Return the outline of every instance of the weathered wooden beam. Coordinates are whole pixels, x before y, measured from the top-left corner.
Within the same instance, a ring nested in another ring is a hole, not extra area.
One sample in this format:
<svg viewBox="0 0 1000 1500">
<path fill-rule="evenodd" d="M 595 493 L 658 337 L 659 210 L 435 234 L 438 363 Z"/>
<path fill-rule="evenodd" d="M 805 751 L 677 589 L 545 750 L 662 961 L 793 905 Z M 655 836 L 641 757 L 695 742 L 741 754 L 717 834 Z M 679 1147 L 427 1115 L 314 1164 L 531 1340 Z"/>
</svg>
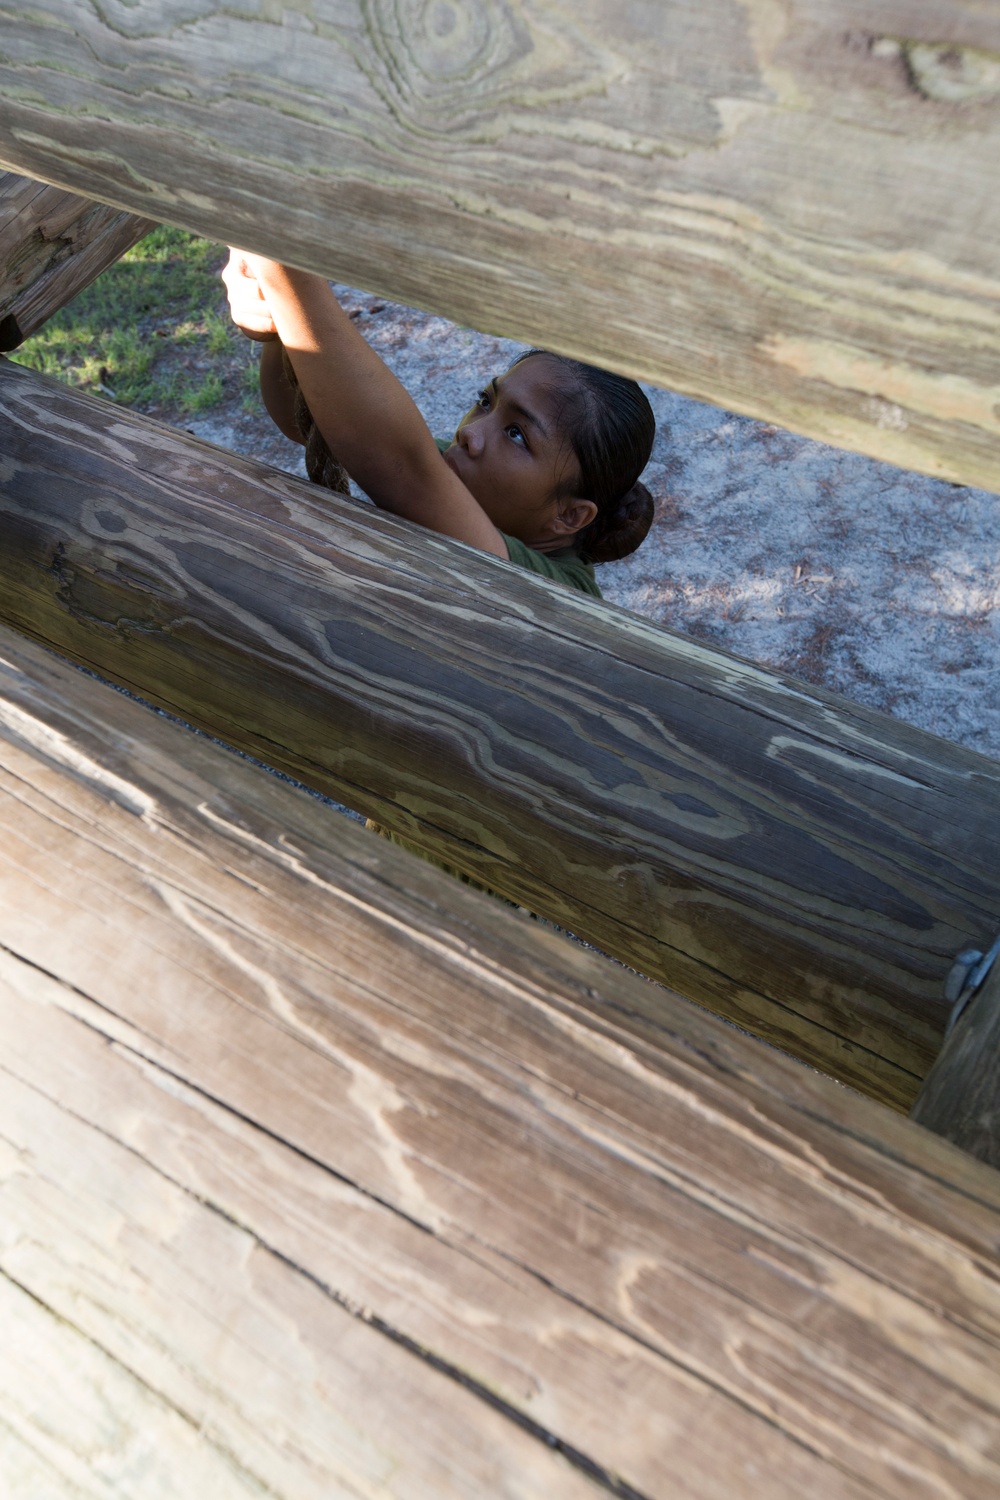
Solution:
<svg viewBox="0 0 1000 1500">
<path fill-rule="evenodd" d="M 0 351 L 11 351 L 156 226 L 153 222 L 10 172 L 0 172 Z"/>
<path fill-rule="evenodd" d="M 188 720 L 373 817 L 479 880 L 858 1088 L 907 1110 L 939 1047 L 949 1009 L 941 990 L 955 952 L 990 938 L 1000 897 L 994 850 L 1000 836 L 1000 765 L 789 678 L 766 671 L 539 580 L 497 561 L 8 364 L 0 369 L 0 517 L 0 610 L 5 620 Z"/>
<path fill-rule="evenodd" d="M 726 1500 L 988 1500 L 1000 1485 L 999 1176 L 931 1135 L 751 1040 L 611 964 L 453 881 L 208 742 L 178 728 L 0 631 L 0 1310 L 0 1477 L 11 1494 L 189 1495 L 321 1500 L 343 1493 L 462 1500 L 475 1496 Z"/>
<path fill-rule="evenodd" d="M 910 1117 L 993 1166 L 1000 1167 L 1000 967 L 995 963 L 988 976 L 957 1017 L 956 1023 L 926 1078 L 911 1112 Z"/>
<path fill-rule="evenodd" d="M 1000 8 L 974 0 L 702 0 L 585 0 L 566 8 L 535 0 L 514 5 L 314 0 L 307 6 L 40 1 L 4 9 L 0 89 L 0 161 L 121 207 L 277 256 L 480 328 L 536 342 L 914 469 L 1000 490 L 1000 82 Z"/>
</svg>

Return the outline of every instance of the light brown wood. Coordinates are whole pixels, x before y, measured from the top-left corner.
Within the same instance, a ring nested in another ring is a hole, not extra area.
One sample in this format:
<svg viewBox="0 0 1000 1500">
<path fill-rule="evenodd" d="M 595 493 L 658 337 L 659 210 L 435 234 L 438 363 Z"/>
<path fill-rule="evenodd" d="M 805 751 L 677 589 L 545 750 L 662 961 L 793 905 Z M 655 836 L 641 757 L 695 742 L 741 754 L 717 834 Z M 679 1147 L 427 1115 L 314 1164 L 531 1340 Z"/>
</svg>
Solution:
<svg viewBox="0 0 1000 1500">
<path fill-rule="evenodd" d="M 13 350 L 155 226 L 154 222 L 8 172 L 0 172 L 0 351 Z"/>
<path fill-rule="evenodd" d="M 993 850 L 1000 839 L 1000 766 L 802 683 L 761 670 L 450 542 L 7 364 L 0 372 L 0 518 L 0 615 L 9 622 L 212 733 L 390 826 L 486 884 L 831 1073 L 905 1111 L 938 1050 L 950 1008 L 941 993 L 954 953 L 991 937 L 1000 896 Z"/>
<path fill-rule="evenodd" d="M 1000 9 L 977 0 L 662 0 L 490 3 L 330 0 L 234 7 L 203 0 L 80 5 L 77 0 L 35 0 L 30 7 L 6 7 L 0 77 L 0 161 L 129 210 L 284 258 L 474 326 L 540 343 L 915 469 L 1000 490 Z"/>
<path fill-rule="evenodd" d="M 359 1493 L 454 1500 L 501 1496 L 818 1500 L 988 1500 L 1000 1482 L 999 1177 L 943 1141 L 763 1047 L 640 979 L 449 879 L 329 810 L 5 633 L 0 636 L 0 1106 L 1 1478 L 102 1497 L 271 1495 L 301 1500 Z"/>
<path fill-rule="evenodd" d="M 912 1118 L 994 1167 L 1000 1167 L 1000 968 L 995 964 L 977 992 L 966 1005 L 927 1076 L 911 1112 Z"/>
</svg>

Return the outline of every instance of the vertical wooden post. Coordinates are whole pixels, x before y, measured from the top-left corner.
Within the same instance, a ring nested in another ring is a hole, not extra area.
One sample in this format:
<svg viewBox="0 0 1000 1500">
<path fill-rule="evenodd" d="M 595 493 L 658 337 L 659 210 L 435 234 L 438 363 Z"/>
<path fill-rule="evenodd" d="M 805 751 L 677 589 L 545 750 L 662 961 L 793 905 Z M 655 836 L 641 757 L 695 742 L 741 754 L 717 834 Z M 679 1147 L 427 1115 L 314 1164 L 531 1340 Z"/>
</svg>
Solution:
<svg viewBox="0 0 1000 1500">
<path fill-rule="evenodd" d="M 1000 960 L 997 960 L 958 1018 L 926 1078 L 911 1112 L 911 1118 L 991 1165 L 1000 1168 Z"/>
<path fill-rule="evenodd" d="M 153 228 L 156 222 L 10 172 L 0 172 L 0 351 L 11 352 Z"/>
</svg>

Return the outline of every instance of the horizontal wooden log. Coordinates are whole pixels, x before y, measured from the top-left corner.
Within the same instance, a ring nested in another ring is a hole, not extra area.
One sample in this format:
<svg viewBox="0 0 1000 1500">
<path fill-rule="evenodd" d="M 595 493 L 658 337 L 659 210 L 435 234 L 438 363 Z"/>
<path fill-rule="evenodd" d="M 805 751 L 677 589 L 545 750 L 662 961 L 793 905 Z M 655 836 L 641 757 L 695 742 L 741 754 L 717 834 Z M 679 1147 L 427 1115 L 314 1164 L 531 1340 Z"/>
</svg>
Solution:
<svg viewBox="0 0 1000 1500">
<path fill-rule="evenodd" d="M 155 226 L 155 222 L 9 172 L 0 173 L 0 351 L 13 350 Z"/>
<path fill-rule="evenodd" d="M 922 1086 L 911 1113 L 912 1118 L 994 1167 L 1000 1168 L 1000 969 L 995 965 L 981 987 L 965 1006 Z"/>
<path fill-rule="evenodd" d="M 1000 491 L 1000 62 L 1000 10 L 977 0 L 703 0 L 581 0 L 581 4 L 316 0 L 307 5 L 243 5 L 35 0 L 30 7 L 5 6 L 0 81 L 0 162 L 113 204 L 277 256 L 482 329 L 536 342 L 914 469 Z"/>
<path fill-rule="evenodd" d="M 949 1009 L 941 989 L 956 950 L 991 938 L 998 900 L 999 765 L 814 688 L 754 667 L 500 562 L 8 364 L 0 370 L 0 516 L 0 610 L 5 620 L 173 712 L 386 824 L 477 879 L 858 1088 L 906 1110 L 939 1047 Z"/>
<path fill-rule="evenodd" d="M 451 880 L 258 770 L 0 632 L 0 1310 L 0 1475 L 13 1493 L 328 1498 L 337 1495 L 705 1500 L 988 1500 L 1000 1484 L 999 1177 L 950 1145 L 749 1039 L 610 963 Z"/>
</svg>

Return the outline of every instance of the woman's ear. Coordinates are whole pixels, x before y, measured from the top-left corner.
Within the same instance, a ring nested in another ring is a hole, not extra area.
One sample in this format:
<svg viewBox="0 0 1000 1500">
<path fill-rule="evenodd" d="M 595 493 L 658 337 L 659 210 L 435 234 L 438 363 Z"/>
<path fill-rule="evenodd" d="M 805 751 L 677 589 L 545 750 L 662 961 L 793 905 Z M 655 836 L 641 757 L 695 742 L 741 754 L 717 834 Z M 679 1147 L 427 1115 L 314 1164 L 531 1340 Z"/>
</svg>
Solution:
<svg viewBox="0 0 1000 1500">
<path fill-rule="evenodd" d="M 594 501 L 577 498 L 568 498 L 561 502 L 553 524 L 557 534 L 570 538 L 589 526 L 598 514 L 598 507 Z"/>
</svg>

